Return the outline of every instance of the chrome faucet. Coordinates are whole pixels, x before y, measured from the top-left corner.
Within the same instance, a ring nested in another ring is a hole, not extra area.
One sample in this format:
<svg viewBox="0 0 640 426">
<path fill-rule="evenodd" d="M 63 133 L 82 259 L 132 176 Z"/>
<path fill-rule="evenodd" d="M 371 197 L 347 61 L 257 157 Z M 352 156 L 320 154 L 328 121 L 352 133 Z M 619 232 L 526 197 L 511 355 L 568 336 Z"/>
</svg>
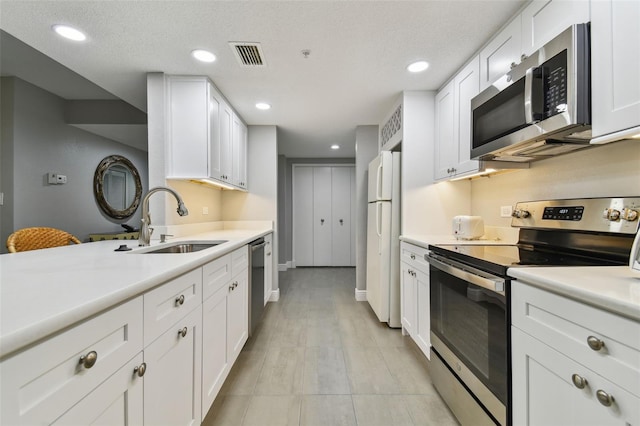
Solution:
<svg viewBox="0 0 640 426">
<path fill-rule="evenodd" d="M 139 246 L 148 246 L 150 243 L 151 234 L 153 230 L 150 226 L 151 222 L 149 211 L 149 199 L 151 195 L 162 190 L 168 192 L 174 196 L 178 203 L 177 212 L 180 216 L 184 216 L 188 215 L 188 211 L 183 201 L 178 193 L 174 190 L 168 187 L 161 186 L 150 189 L 143 199 L 142 204 L 142 216 L 141 220 L 142 224 L 139 236 Z"/>
</svg>

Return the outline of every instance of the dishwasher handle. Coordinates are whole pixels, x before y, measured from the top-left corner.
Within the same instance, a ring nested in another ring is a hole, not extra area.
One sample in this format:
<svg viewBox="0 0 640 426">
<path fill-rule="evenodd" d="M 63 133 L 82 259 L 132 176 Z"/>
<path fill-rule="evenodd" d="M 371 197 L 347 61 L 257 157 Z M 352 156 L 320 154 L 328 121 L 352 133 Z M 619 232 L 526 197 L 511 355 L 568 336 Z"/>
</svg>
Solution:
<svg viewBox="0 0 640 426">
<path fill-rule="evenodd" d="M 430 252 L 425 258 L 430 265 L 444 272 L 463 280 L 496 293 L 505 295 L 505 279 L 491 275 L 472 267 L 436 255 Z"/>
<path fill-rule="evenodd" d="M 252 252 L 256 251 L 262 248 L 266 245 L 266 242 L 263 242 L 258 244 L 252 245 L 250 245 L 251 249 Z"/>
</svg>

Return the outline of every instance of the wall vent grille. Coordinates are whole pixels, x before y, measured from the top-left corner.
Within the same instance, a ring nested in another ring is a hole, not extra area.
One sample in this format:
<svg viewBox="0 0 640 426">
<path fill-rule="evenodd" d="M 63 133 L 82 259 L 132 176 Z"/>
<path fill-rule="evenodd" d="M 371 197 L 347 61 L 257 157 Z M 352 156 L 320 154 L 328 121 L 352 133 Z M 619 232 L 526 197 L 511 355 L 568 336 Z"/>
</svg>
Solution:
<svg viewBox="0 0 640 426">
<path fill-rule="evenodd" d="M 384 146 L 395 134 L 402 130 L 402 104 L 400 104 L 392 115 L 386 123 L 385 123 L 380 131 L 380 147 Z"/>
<path fill-rule="evenodd" d="M 266 67 L 266 63 L 260 43 L 248 42 L 229 42 L 230 45 L 238 61 L 242 67 Z"/>
</svg>

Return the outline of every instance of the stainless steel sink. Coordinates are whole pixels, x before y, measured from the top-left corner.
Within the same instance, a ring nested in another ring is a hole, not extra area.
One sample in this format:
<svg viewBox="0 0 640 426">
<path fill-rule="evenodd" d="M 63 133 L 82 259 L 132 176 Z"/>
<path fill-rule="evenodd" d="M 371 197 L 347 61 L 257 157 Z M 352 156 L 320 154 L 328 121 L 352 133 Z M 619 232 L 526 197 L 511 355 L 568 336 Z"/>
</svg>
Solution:
<svg viewBox="0 0 640 426">
<path fill-rule="evenodd" d="M 176 253 L 188 253 L 195 252 L 207 249 L 227 242 L 227 240 L 218 240 L 214 241 L 187 241 L 177 242 L 172 244 L 166 245 L 162 247 L 150 250 L 138 253 L 149 254 Z"/>
</svg>

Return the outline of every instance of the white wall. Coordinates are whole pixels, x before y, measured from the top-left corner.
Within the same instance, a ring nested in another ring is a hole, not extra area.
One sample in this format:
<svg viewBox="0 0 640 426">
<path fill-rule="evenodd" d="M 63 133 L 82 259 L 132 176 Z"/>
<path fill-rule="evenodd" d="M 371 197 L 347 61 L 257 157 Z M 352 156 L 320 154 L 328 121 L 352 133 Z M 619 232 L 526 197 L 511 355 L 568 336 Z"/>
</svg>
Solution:
<svg viewBox="0 0 640 426">
<path fill-rule="evenodd" d="M 127 223 L 137 227 L 141 221 L 139 211 L 127 220 L 115 220 L 104 216 L 95 200 L 93 192 L 93 177 L 97 166 L 104 157 L 116 154 L 125 156 L 138 168 L 144 191 L 148 188 L 147 156 L 145 152 L 87 132 L 67 124 L 64 119 L 65 100 L 18 78 L 2 78 L 2 191 L 6 195 L 2 208 L 2 250 L 6 253 L 5 242 L 9 234 L 17 229 L 34 226 L 48 226 L 63 229 L 86 242 L 90 233 L 123 231 L 119 223 Z M 44 178 L 49 171 L 66 175 L 69 182 L 63 185 L 49 185 Z"/>
<path fill-rule="evenodd" d="M 367 245 L 367 219 L 368 175 L 368 165 L 378 154 L 378 125 L 369 125 L 356 127 L 356 157 L 355 161 L 356 195 L 356 217 L 355 221 L 356 231 L 356 289 L 361 290 L 366 290 L 366 267 Z"/>
<path fill-rule="evenodd" d="M 460 214 L 469 214 L 471 209 L 470 185 L 468 181 L 448 182 L 433 184 L 434 166 L 435 92 L 419 91 L 408 91 L 403 93 L 404 133 L 402 144 L 402 235 L 433 235 L 449 233 L 451 228 L 451 217 Z"/>
<path fill-rule="evenodd" d="M 513 206 L 516 202 L 543 199 L 603 197 L 608 196 L 638 196 L 640 192 L 640 141 L 630 141 L 617 142 L 572 153 L 561 156 L 531 163 L 531 168 L 473 180 L 471 184 L 471 209 L 474 215 L 479 215 L 483 217 L 486 225 L 497 226 L 510 226 L 511 219 L 499 217 L 499 207 L 505 205 Z"/>
</svg>

